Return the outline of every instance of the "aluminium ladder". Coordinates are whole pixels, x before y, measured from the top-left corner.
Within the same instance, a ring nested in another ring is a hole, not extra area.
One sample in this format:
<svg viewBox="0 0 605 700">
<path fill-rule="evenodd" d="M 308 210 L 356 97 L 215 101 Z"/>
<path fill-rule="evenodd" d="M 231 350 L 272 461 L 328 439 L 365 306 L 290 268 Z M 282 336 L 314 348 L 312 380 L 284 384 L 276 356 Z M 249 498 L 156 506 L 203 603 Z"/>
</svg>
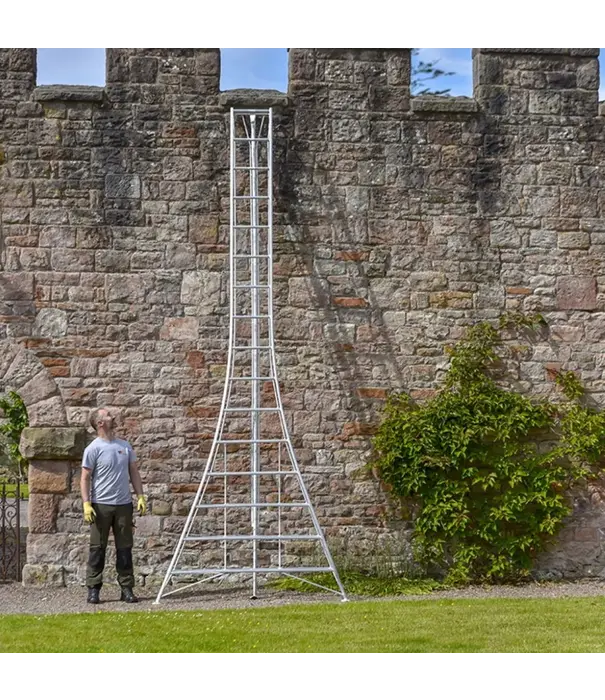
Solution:
<svg viewBox="0 0 605 700">
<path fill-rule="evenodd" d="M 230 115 L 230 310 L 228 358 L 221 408 L 209 456 L 187 518 L 155 603 L 163 598 L 198 584 L 235 575 L 249 575 L 252 579 L 252 598 L 257 596 L 257 576 L 281 574 L 338 594 L 346 602 L 346 594 L 309 497 L 295 455 L 281 399 L 277 375 L 273 327 L 272 240 L 272 137 L 273 109 L 232 109 Z M 332 574 L 338 591 L 302 577 L 310 573 Z M 177 587 L 166 592 L 168 585 L 179 583 Z M 300 563 L 306 557 L 312 561 Z"/>
</svg>

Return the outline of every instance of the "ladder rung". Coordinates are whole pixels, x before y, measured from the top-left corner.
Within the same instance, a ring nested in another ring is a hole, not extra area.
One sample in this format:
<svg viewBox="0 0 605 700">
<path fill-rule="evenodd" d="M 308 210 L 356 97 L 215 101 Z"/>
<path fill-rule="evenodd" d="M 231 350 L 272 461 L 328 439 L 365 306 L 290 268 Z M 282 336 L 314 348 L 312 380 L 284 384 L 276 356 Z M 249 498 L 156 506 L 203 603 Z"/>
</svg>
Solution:
<svg viewBox="0 0 605 700">
<path fill-rule="evenodd" d="M 241 285 L 234 285 L 234 289 L 270 289 L 269 285 L 243 285 L 239 284 Z"/>
<path fill-rule="evenodd" d="M 243 166 L 236 166 L 235 165 L 234 170 L 239 171 L 267 171 L 270 169 L 266 166 L 257 167 Z"/>
<path fill-rule="evenodd" d="M 319 535 L 276 535 L 272 536 L 260 535 L 216 535 L 198 536 L 187 536 L 184 541 L 268 541 L 289 540 L 317 540 L 321 539 Z"/>
<path fill-rule="evenodd" d="M 246 376 L 242 377 L 231 377 L 230 381 L 276 381 L 276 377 L 255 377 Z"/>
<path fill-rule="evenodd" d="M 252 229 L 250 228 L 259 229 L 267 229 L 271 227 L 269 225 L 265 225 L 257 224 L 259 225 L 245 224 L 234 224 L 233 227 L 235 229 Z"/>
<path fill-rule="evenodd" d="M 233 198 L 235 200 L 249 200 L 247 201 L 256 200 L 265 200 L 269 199 L 269 195 L 234 195 Z M 250 228 L 255 228 L 255 226 L 251 225 Z"/>
<path fill-rule="evenodd" d="M 287 442 L 287 440 L 283 439 L 261 439 L 257 440 L 247 439 L 234 439 L 230 440 L 218 440 L 216 444 L 275 444 Z M 251 473 L 249 472 L 241 472 L 244 473 Z"/>
<path fill-rule="evenodd" d="M 194 575 L 217 574 L 224 574 L 226 575 L 238 573 L 297 573 L 320 572 L 330 572 L 333 570 L 329 567 L 304 567 L 299 567 L 241 567 L 213 569 L 212 568 L 202 569 L 176 569 L 172 571 L 172 575 Z"/>
<path fill-rule="evenodd" d="M 236 142 L 267 142 L 270 140 L 266 137 L 235 137 L 232 139 Z"/>
<path fill-rule="evenodd" d="M 233 257 L 236 259 L 261 259 L 270 258 L 271 256 L 267 254 L 250 255 L 248 254 L 235 254 Z"/>
<path fill-rule="evenodd" d="M 234 315 L 233 318 L 238 319 L 267 319 L 271 317 L 268 315 Z"/>
<path fill-rule="evenodd" d="M 256 508 L 279 507 L 310 507 L 309 504 L 302 502 L 267 502 L 265 503 L 232 503 L 210 504 L 199 504 L 195 507 L 198 509 L 212 509 L 219 508 L 223 509 L 240 508 Z"/>
<path fill-rule="evenodd" d="M 256 408 L 250 407 L 230 407 L 223 409 L 227 412 L 277 412 L 281 411 L 279 407 L 260 407 Z"/>
<path fill-rule="evenodd" d="M 267 350 L 271 349 L 271 346 L 235 346 L 234 345 L 233 350 Z"/>
<path fill-rule="evenodd" d="M 230 476 L 257 476 L 262 475 L 275 476 L 277 475 L 294 476 L 298 475 L 293 471 L 285 471 L 268 470 L 264 471 L 238 471 L 234 472 L 230 471 L 216 472 L 209 472 L 208 477 L 221 476 L 221 477 Z"/>
</svg>

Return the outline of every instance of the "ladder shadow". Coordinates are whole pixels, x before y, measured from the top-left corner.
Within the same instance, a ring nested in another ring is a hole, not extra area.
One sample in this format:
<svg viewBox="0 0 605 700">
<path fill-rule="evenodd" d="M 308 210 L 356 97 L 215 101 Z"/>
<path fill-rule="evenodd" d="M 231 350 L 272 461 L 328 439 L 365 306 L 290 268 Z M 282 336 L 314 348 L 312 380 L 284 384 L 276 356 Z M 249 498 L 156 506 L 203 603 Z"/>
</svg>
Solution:
<svg viewBox="0 0 605 700">
<path fill-rule="evenodd" d="M 324 384 L 318 383 L 317 392 L 333 387 L 338 391 L 341 407 L 336 411 L 321 411 L 328 414 L 348 412 L 349 420 L 336 419 L 343 423 L 359 423 L 358 429 L 368 437 L 377 421 L 387 392 L 404 390 L 406 383 L 403 369 L 398 359 L 401 347 L 384 321 L 381 303 L 372 287 L 371 279 L 387 278 L 390 256 L 386 255 L 382 262 L 373 260 L 372 253 L 378 249 L 369 242 L 368 228 L 370 224 L 367 216 L 346 217 L 343 212 L 336 212 L 317 227 L 305 222 L 305 204 L 294 194 L 300 189 L 292 172 L 300 173 L 301 163 L 295 163 L 295 168 L 288 168 L 287 159 L 295 157 L 288 153 L 285 159 L 275 159 L 286 164 L 275 176 L 284 183 L 275 197 L 276 204 L 281 207 L 276 228 L 282 232 L 274 241 L 274 265 L 285 259 L 284 269 L 295 269 L 299 279 L 305 282 L 304 296 L 308 298 L 309 310 L 319 315 L 318 319 L 308 313 L 302 318 L 315 330 L 309 333 L 309 347 L 316 350 L 329 371 Z M 279 357 L 281 344 L 292 344 L 283 330 L 291 320 L 292 298 L 284 304 L 284 296 L 290 293 L 284 286 L 282 294 L 275 294 L 276 316 L 276 352 Z M 327 260 L 317 255 L 320 245 L 333 246 L 333 252 L 326 265 L 344 269 L 344 275 L 332 275 L 318 270 Z M 324 243 L 313 237 L 313 228 L 329 230 L 332 238 Z M 306 208 L 314 211 L 318 204 L 309 202 Z M 382 274 L 376 274 L 378 267 L 382 267 Z M 360 240 L 359 229 L 365 232 Z M 288 265 L 288 257 L 295 259 Z M 317 329 L 317 319 L 322 327 Z"/>
</svg>

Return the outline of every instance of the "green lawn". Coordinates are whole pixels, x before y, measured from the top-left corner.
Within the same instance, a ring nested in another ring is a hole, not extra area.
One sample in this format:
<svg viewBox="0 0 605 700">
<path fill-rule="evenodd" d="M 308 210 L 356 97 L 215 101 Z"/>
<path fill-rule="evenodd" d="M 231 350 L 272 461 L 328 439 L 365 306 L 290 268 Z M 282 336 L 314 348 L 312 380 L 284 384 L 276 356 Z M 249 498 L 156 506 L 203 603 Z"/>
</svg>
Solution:
<svg viewBox="0 0 605 700">
<path fill-rule="evenodd" d="M 17 485 L 11 482 L 7 482 L 5 487 L 2 486 L 3 482 L 0 478 L 0 492 L 5 491 L 5 496 L 14 498 L 16 494 L 17 490 Z M 29 489 L 28 484 L 21 484 L 19 489 L 21 496 L 21 498 L 26 499 L 29 497 Z"/>
<path fill-rule="evenodd" d="M 0 616 L 0 652 L 387 652 L 605 652 L 605 598 L 570 598 L 516 600 L 508 599 L 358 602 L 291 606 L 260 609 L 181 612 L 101 613 L 49 616 Z"/>
</svg>

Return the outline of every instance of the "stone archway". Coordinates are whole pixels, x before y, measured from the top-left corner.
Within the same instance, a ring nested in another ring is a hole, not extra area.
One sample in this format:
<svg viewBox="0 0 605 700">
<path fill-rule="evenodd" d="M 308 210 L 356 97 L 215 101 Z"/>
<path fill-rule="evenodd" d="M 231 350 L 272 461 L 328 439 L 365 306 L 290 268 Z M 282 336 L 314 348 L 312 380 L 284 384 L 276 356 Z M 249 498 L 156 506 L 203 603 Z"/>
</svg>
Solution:
<svg viewBox="0 0 605 700">
<path fill-rule="evenodd" d="M 64 405 L 57 384 L 35 354 L 9 339 L 0 340 L 0 391 L 14 390 L 19 393 L 28 410 L 29 426 L 34 427 L 62 427 L 67 426 L 67 419 Z"/>
<path fill-rule="evenodd" d="M 23 430 L 20 447 L 21 453 L 29 462 L 29 492 L 27 549 L 26 562 L 22 574 L 24 584 L 64 585 L 66 564 L 74 547 L 73 535 L 67 534 L 70 530 L 57 524 L 62 513 L 70 510 L 70 502 L 74 500 L 72 492 L 73 473 L 77 469 L 85 444 L 86 434 L 84 429 L 68 427 L 66 412 L 59 388 L 53 378 L 35 354 L 10 339 L 0 340 L 0 391 L 14 390 L 22 397 L 28 411 L 29 427 Z"/>
</svg>

